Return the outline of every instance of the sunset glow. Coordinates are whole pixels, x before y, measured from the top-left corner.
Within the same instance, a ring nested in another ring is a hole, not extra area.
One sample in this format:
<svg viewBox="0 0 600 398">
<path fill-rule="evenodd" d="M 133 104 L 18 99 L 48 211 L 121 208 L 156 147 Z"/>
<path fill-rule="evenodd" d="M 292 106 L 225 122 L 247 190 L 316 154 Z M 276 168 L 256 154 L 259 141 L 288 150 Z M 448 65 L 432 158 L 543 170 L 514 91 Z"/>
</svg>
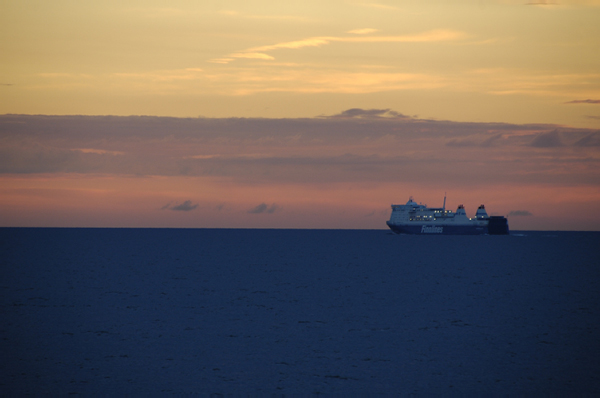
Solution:
<svg viewBox="0 0 600 398">
<path fill-rule="evenodd" d="M 1 7 L 0 129 L 0 226 L 327 228 L 384 228 L 391 203 L 404 203 L 411 195 L 419 202 L 439 207 L 447 192 L 449 209 L 464 204 L 470 217 L 482 202 L 491 214 L 507 215 L 511 229 L 569 230 L 600 230 L 600 1 L 527 2 L 509 1 L 295 2 L 156 2 L 145 6 L 129 1 L 81 2 L 6 1 Z"/>
</svg>

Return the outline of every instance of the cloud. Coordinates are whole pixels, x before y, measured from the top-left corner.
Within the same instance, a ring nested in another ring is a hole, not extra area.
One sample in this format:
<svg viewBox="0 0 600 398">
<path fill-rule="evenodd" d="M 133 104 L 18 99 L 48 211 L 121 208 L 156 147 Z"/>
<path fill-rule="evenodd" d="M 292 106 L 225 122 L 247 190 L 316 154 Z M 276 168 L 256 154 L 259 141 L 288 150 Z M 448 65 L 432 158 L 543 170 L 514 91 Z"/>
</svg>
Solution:
<svg viewBox="0 0 600 398">
<path fill-rule="evenodd" d="M 84 153 L 93 153 L 102 155 L 107 154 L 113 155 L 115 156 L 124 155 L 125 153 L 121 151 L 110 151 L 101 149 L 87 148 L 74 148 L 73 151 L 78 151 Z"/>
<path fill-rule="evenodd" d="M 273 68 L 266 74 L 264 70 L 260 73 L 251 69 L 240 71 L 227 72 L 213 77 L 221 81 L 228 81 L 234 84 L 219 93 L 226 95 L 250 95 L 258 93 L 288 92 L 295 93 L 349 93 L 353 94 L 364 93 L 387 92 L 397 90 L 429 90 L 444 87 L 449 84 L 447 79 L 441 76 L 413 73 L 387 72 L 368 70 L 361 70 L 351 71 L 339 70 L 335 71 L 298 68 Z"/>
<path fill-rule="evenodd" d="M 600 7 L 600 1 L 596 0 L 559 0 L 555 1 L 551 0 L 541 0 L 524 3 L 520 0 L 503 0 L 502 3 L 505 4 L 513 4 L 518 5 L 522 4 L 527 5 L 545 7 L 543 6 L 548 6 L 551 8 L 558 8 L 587 7 Z"/>
<path fill-rule="evenodd" d="M 387 108 L 375 109 L 351 108 L 330 116 L 288 119 L 131 117 L 97 116 L 58 116 L 0 115 L 0 174 L 43 174 L 42 179 L 60 174 L 104 176 L 109 179 L 118 176 L 142 177 L 151 179 L 200 177 L 223 184 L 264 184 L 268 186 L 285 186 L 293 184 L 386 183 L 413 183 L 446 184 L 460 176 L 460 180 L 483 186 L 505 183 L 563 183 L 596 185 L 600 178 L 600 131 L 588 129 L 567 129 L 557 126 L 540 124 L 474 123 L 418 119 Z M 544 150 L 531 151 L 532 147 L 553 148 L 553 157 Z"/>
<path fill-rule="evenodd" d="M 208 62 L 220 64 L 227 64 L 235 59 L 233 58 L 216 58 L 208 61 Z"/>
<path fill-rule="evenodd" d="M 600 132 L 594 132 L 582 138 L 576 142 L 575 141 L 574 146 L 583 147 L 596 147 L 600 146 Z"/>
<path fill-rule="evenodd" d="M 346 36 L 342 37 L 336 36 L 325 36 L 313 37 L 292 41 L 279 43 L 251 48 L 229 55 L 229 57 L 238 58 L 247 58 L 270 59 L 268 55 L 263 53 L 281 49 L 298 49 L 306 47 L 318 47 L 335 42 L 360 43 L 407 43 L 451 41 L 465 38 L 466 34 L 460 31 L 444 29 L 438 29 L 411 35 L 383 36 Z M 373 29 L 359 29 L 348 32 L 361 35 L 377 31 Z M 248 54 L 246 57 L 242 54 Z M 225 58 L 217 58 L 222 60 Z"/>
<path fill-rule="evenodd" d="M 556 130 L 550 132 L 538 134 L 533 140 L 530 145 L 534 147 L 541 148 L 554 148 L 563 146 L 559 132 Z"/>
<path fill-rule="evenodd" d="M 365 28 L 361 29 L 356 29 L 348 31 L 347 33 L 356 34 L 366 34 L 373 33 L 379 31 L 378 29 L 368 28 Z"/>
<path fill-rule="evenodd" d="M 471 147 L 478 146 L 477 142 L 476 142 L 471 139 L 453 139 L 449 141 L 444 145 L 451 147 Z"/>
<path fill-rule="evenodd" d="M 474 137 L 470 137 L 463 139 L 453 139 L 447 142 L 445 146 L 454 147 L 491 147 L 497 144 L 497 141 L 501 139 L 503 135 L 500 133 L 487 138 L 485 136 L 478 135 Z"/>
<path fill-rule="evenodd" d="M 274 20 L 285 21 L 298 21 L 305 22 L 310 20 L 302 16 L 292 15 L 265 15 L 247 14 L 243 14 L 237 11 L 231 10 L 220 10 L 219 13 L 226 16 L 239 18 L 250 19 Z"/>
<path fill-rule="evenodd" d="M 269 206 L 265 203 L 262 203 L 249 210 L 248 209 L 248 213 L 253 214 L 260 214 L 264 213 L 271 214 L 280 209 L 280 207 L 274 203 Z"/>
<path fill-rule="evenodd" d="M 377 36 L 355 37 L 357 36 L 345 37 L 328 36 L 322 37 L 315 37 L 304 39 L 297 41 L 287 42 L 264 46 L 255 48 L 247 51 L 257 50 L 255 51 L 268 51 L 283 48 L 294 49 L 309 46 L 318 46 L 335 42 L 364 43 L 399 43 L 429 42 L 450 41 L 462 39 L 466 37 L 465 33 L 460 31 L 444 29 L 438 29 L 411 35 L 385 36 Z"/>
<path fill-rule="evenodd" d="M 539 1 L 535 2 L 530 2 L 525 4 L 525 5 L 542 6 L 547 6 L 558 5 L 558 3 L 551 2 L 547 1 Z"/>
<path fill-rule="evenodd" d="M 250 52 L 248 53 L 236 53 L 230 54 L 230 57 L 237 58 L 257 59 L 268 60 L 272 60 L 275 58 L 271 56 L 270 55 L 258 52 Z"/>
<path fill-rule="evenodd" d="M 186 200 L 186 201 L 178 205 L 171 207 L 170 206 L 170 210 L 177 211 L 190 211 L 196 209 L 198 206 L 198 204 L 193 204 L 192 206 L 192 202 L 190 200 Z"/>
<path fill-rule="evenodd" d="M 296 49 L 306 47 L 316 47 L 327 44 L 336 39 L 335 37 L 314 37 L 300 40 L 275 44 L 252 48 L 245 51 L 254 52 L 259 52 L 270 51 L 278 49 Z"/>
<path fill-rule="evenodd" d="M 600 104 L 600 100 L 588 99 L 584 100 L 576 100 L 565 102 L 565 104 Z"/>
<path fill-rule="evenodd" d="M 406 119 L 410 117 L 389 109 L 370 109 L 352 108 L 335 115 L 328 116 L 324 116 L 325 118 L 338 119 L 361 118 L 379 118 L 386 117 L 384 118 Z"/>
<path fill-rule="evenodd" d="M 496 142 L 501 139 L 503 135 L 501 134 L 496 134 L 491 137 L 487 139 L 480 144 L 481 147 L 490 147 L 494 145 L 495 145 Z"/>
<path fill-rule="evenodd" d="M 533 216 L 533 215 L 530 211 L 526 210 L 513 210 L 508 213 L 508 216 Z"/>
<path fill-rule="evenodd" d="M 113 78 L 119 78 L 130 81 L 140 80 L 145 81 L 169 83 L 181 81 L 197 80 L 203 76 L 203 69 L 199 68 L 181 68 L 183 69 L 163 70 L 159 70 L 137 73 L 114 73 L 110 76 Z"/>
</svg>

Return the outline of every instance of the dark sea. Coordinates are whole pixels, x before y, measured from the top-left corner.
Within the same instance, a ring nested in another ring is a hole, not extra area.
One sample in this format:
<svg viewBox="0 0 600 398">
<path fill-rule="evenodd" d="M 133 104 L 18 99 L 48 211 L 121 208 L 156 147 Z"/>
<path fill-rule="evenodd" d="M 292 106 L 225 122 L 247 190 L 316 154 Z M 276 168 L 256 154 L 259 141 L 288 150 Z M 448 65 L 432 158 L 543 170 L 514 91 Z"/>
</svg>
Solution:
<svg viewBox="0 0 600 398">
<path fill-rule="evenodd" d="M 382 230 L 152 229 L 89 229 L 1 228 L 0 233 L 0 395 L 153 395 L 196 394 L 209 396 L 381 395 L 600 395 L 600 232 L 514 232 L 509 236 L 420 236 L 398 235 Z"/>
</svg>

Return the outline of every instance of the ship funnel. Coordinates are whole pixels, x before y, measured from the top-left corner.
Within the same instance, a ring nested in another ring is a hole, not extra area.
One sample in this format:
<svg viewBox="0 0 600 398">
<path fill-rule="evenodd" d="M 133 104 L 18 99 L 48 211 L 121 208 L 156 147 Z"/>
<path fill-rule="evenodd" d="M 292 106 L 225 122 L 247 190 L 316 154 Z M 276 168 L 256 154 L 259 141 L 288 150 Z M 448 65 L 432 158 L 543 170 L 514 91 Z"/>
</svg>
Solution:
<svg viewBox="0 0 600 398">
<path fill-rule="evenodd" d="M 456 214 L 457 217 L 463 216 L 466 217 L 466 213 L 463 205 L 461 204 L 460 204 L 457 209 L 455 214 Z"/>
<path fill-rule="evenodd" d="M 476 215 L 477 220 L 478 219 L 487 219 L 488 217 L 488 215 L 483 204 L 482 205 L 481 204 L 477 210 Z"/>
</svg>

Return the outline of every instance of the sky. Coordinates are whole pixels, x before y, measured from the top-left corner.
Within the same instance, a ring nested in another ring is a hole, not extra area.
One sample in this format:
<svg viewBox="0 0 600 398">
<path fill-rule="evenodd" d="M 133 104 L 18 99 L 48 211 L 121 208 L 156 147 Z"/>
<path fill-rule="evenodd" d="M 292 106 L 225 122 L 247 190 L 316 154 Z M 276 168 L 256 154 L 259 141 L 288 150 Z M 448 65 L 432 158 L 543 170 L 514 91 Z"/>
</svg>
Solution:
<svg viewBox="0 0 600 398">
<path fill-rule="evenodd" d="M 392 203 L 405 203 L 409 197 L 432 206 L 441 206 L 445 192 L 449 209 L 464 204 L 470 217 L 483 202 L 489 213 L 508 216 L 511 230 L 600 230 L 600 23 L 600 0 L 549 1 L 483 0 L 277 2 L 265 1 L 102 1 L 0 1 L 0 226 L 323 228 L 384 228 Z"/>
</svg>

